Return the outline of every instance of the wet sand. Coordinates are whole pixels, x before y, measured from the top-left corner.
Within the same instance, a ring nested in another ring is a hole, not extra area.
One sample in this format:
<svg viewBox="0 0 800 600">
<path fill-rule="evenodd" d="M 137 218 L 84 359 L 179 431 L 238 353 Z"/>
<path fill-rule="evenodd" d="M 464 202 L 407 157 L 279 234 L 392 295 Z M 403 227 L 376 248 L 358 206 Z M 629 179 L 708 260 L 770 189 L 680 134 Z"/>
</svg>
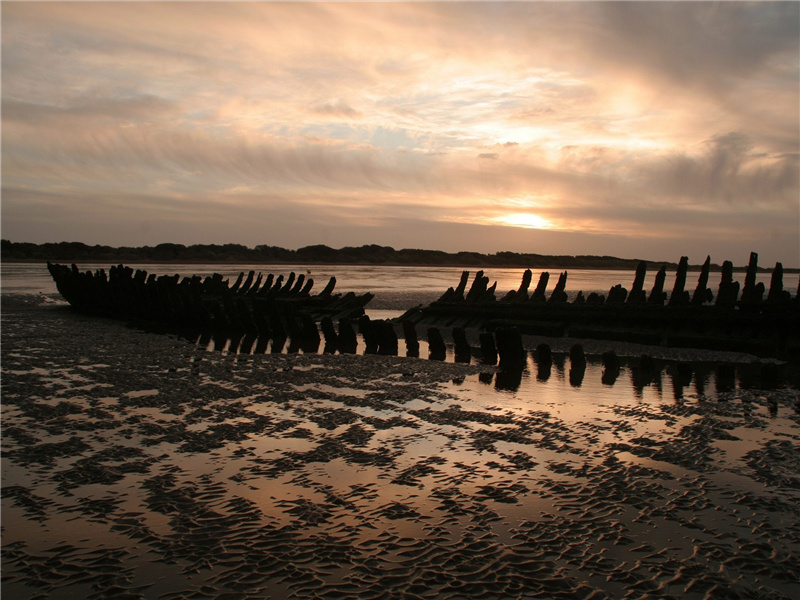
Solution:
<svg viewBox="0 0 800 600">
<path fill-rule="evenodd" d="M 492 368 L 394 357 L 301 355 L 220 355 L 175 337 L 148 333 L 111 321 L 84 317 L 41 299 L 2 298 L 2 594 L 4 598 L 359 598 L 800 598 L 800 416 L 796 389 L 733 389 L 707 396 L 688 384 L 680 397 L 645 389 L 633 394 L 623 373 L 614 387 L 570 387 L 556 366 L 550 382 L 531 381 L 526 395 L 504 391 Z M 590 364 L 586 381 L 600 379 Z"/>
</svg>

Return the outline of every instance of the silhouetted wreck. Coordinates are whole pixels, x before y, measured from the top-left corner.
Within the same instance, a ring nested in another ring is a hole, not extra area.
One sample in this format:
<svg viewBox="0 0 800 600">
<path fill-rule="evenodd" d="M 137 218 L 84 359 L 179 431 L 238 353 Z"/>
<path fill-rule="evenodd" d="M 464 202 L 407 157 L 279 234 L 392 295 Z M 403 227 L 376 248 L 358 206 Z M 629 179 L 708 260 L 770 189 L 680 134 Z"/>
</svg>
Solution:
<svg viewBox="0 0 800 600">
<path fill-rule="evenodd" d="M 314 280 L 293 272 L 284 280 L 283 275 L 242 273 L 232 285 L 218 273 L 204 278 L 198 276 L 186 277 L 150 274 L 121 265 L 110 267 L 108 274 L 104 270 L 82 271 L 74 264 L 67 266 L 48 262 L 48 269 L 60 294 L 76 309 L 89 314 L 162 324 L 174 329 L 221 332 L 229 336 L 258 335 L 260 339 L 286 339 L 288 335 L 294 342 L 310 336 L 311 327 L 319 344 L 319 337 L 314 323 L 326 318 L 333 319 L 357 318 L 364 314 L 364 307 L 374 296 L 369 293 L 360 295 L 350 292 L 343 295 L 333 293 L 336 281 L 334 276 L 319 294 L 311 295 Z"/>
<path fill-rule="evenodd" d="M 478 270 L 468 290 L 470 272 L 464 271 L 457 287 L 448 289 L 438 300 L 425 307 L 416 307 L 406 312 L 400 319 L 418 325 L 473 328 L 488 331 L 514 327 L 524 334 L 554 337 L 586 338 L 630 342 L 652 345 L 746 352 L 764 357 L 800 358 L 800 284 L 794 298 L 783 286 L 783 267 L 778 262 L 773 270 L 769 291 L 763 283 L 756 283 L 757 254 L 752 252 L 741 293 L 739 283 L 733 280 L 733 264 L 728 260 L 723 264 L 720 284 L 716 294 L 708 287 L 710 257 L 705 260 L 693 293 L 686 289 L 688 257 L 681 258 L 671 293 L 665 292 L 666 268 L 659 269 L 649 295 L 644 288 L 646 263 L 639 263 L 630 292 L 620 284 L 613 286 L 606 295 L 593 292 L 586 296 L 581 292 L 570 302 L 565 291 L 567 272 L 562 272 L 549 298 L 546 293 L 550 273 L 542 271 L 536 288 L 531 292 L 532 274 L 529 269 L 524 272 L 520 286 L 499 299 L 495 296 L 497 283 L 489 286 L 489 278 Z"/>
</svg>

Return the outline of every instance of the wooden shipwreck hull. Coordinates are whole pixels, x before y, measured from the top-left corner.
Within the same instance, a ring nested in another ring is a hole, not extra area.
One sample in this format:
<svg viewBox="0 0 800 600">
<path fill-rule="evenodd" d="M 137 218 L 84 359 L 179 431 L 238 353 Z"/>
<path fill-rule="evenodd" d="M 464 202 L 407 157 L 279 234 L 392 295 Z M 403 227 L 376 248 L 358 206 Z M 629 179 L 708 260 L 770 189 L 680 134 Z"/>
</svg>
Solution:
<svg viewBox="0 0 800 600">
<path fill-rule="evenodd" d="M 747 352 L 758 356 L 800 359 L 800 300 L 783 289 L 783 272 L 781 263 L 776 264 L 769 289 L 756 281 L 757 255 L 752 252 L 741 295 L 738 282 L 733 281 L 733 266 L 728 260 L 723 264 L 721 283 L 715 294 L 708 286 L 710 259 L 706 259 L 693 294 L 685 289 L 689 261 L 685 256 L 680 261 L 671 294 L 664 291 L 666 271 L 662 266 L 648 295 L 643 286 L 647 264 L 639 264 L 630 292 L 620 284 L 611 288 L 607 296 L 593 293 L 586 298 L 581 291 L 571 303 L 565 292 L 567 272 L 562 272 L 553 291 L 547 296 L 548 272 L 542 273 L 535 289 L 530 293 L 531 270 L 525 271 L 519 288 L 498 299 L 496 295 L 496 283 L 491 286 L 482 271 L 477 272 L 468 291 L 469 271 L 464 271 L 459 285 L 446 291 L 440 299 L 427 306 L 410 309 L 399 319 L 417 325 L 474 328 L 491 331 L 511 327 L 530 335 L 610 340 L 664 346 Z"/>
<path fill-rule="evenodd" d="M 360 295 L 350 292 L 343 295 L 333 293 L 336 281 L 333 276 L 320 294 L 312 295 L 313 280 L 294 273 L 284 280 L 283 276 L 241 273 L 233 286 L 219 274 L 204 278 L 198 276 L 186 277 L 150 274 L 121 265 L 111 267 L 107 274 L 102 268 L 94 272 L 79 270 L 76 265 L 67 266 L 48 262 L 48 268 L 59 292 L 74 308 L 85 313 L 139 321 L 159 323 L 178 328 L 266 334 L 280 337 L 327 317 L 331 319 L 356 318 L 364 314 L 364 307 L 374 296 L 369 293 Z"/>
</svg>

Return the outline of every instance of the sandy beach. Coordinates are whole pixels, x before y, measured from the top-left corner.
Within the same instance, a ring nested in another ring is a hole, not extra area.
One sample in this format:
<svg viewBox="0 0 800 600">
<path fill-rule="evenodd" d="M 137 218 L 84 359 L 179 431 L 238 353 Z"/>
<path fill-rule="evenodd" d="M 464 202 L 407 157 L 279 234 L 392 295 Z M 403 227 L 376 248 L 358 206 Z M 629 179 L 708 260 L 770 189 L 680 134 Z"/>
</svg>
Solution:
<svg viewBox="0 0 800 600">
<path fill-rule="evenodd" d="M 242 598 L 498 598 L 800 598 L 800 402 L 797 389 L 719 388 L 712 393 L 688 380 L 679 397 L 655 383 L 633 390 L 626 366 L 615 386 L 600 385 L 600 365 L 588 364 L 583 386 L 571 386 L 558 363 L 546 383 L 526 373 L 524 392 L 508 388 L 493 367 L 393 357 L 322 355 L 240 355 L 215 353 L 173 336 L 149 333 L 113 321 L 82 316 L 43 296 L 3 296 L 2 314 L 2 596 L 17 599 L 72 598 Z"/>
</svg>

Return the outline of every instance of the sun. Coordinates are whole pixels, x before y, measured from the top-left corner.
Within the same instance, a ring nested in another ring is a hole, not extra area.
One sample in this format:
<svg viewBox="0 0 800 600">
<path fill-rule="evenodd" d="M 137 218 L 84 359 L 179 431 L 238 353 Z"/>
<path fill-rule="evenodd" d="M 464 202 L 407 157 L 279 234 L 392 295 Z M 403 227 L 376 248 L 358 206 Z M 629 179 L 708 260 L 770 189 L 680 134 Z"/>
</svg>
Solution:
<svg viewBox="0 0 800 600">
<path fill-rule="evenodd" d="M 535 229 L 550 229 L 553 225 L 550 221 L 538 215 L 531 213 L 511 213 L 495 218 L 494 221 L 500 224 L 517 227 Z"/>
</svg>

